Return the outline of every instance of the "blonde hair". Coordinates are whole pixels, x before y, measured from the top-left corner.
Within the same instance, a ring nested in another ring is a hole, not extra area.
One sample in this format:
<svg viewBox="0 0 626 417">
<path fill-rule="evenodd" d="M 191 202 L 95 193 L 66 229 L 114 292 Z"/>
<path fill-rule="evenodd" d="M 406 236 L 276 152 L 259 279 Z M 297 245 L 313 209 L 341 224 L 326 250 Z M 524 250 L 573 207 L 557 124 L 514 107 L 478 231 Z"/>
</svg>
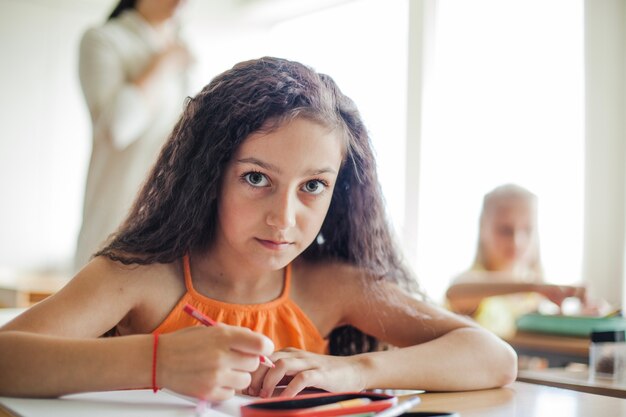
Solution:
<svg viewBox="0 0 626 417">
<path fill-rule="evenodd" d="M 481 213 L 479 219 L 479 233 L 477 245 L 477 249 L 472 270 L 485 270 L 484 254 L 483 243 L 483 225 L 491 212 L 497 204 L 503 201 L 520 200 L 530 203 L 536 213 L 537 201 L 537 196 L 525 188 L 518 185 L 509 183 L 497 187 L 484 195 Z M 530 275 L 536 277 L 543 277 L 543 269 L 540 257 L 539 242 L 537 231 L 537 225 L 533 224 L 533 231 L 534 237 L 532 241 L 531 252 L 529 260 L 525 266 L 524 271 L 521 271 L 523 275 Z"/>
</svg>

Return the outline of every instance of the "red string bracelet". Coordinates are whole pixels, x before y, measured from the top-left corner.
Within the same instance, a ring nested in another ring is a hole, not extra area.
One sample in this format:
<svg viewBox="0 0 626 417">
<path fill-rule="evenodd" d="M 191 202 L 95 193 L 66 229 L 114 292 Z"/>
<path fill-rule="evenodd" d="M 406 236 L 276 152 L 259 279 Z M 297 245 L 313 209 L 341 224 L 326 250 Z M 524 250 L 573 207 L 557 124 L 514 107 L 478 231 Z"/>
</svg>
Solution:
<svg viewBox="0 0 626 417">
<path fill-rule="evenodd" d="M 157 351 L 159 334 L 154 332 L 153 337 L 154 337 L 153 342 L 153 347 L 152 368 L 152 389 L 154 393 L 157 393 L 158 389 L 159 389 L 156 383 L 156 377 L 157 355 Z"/>
</svg>

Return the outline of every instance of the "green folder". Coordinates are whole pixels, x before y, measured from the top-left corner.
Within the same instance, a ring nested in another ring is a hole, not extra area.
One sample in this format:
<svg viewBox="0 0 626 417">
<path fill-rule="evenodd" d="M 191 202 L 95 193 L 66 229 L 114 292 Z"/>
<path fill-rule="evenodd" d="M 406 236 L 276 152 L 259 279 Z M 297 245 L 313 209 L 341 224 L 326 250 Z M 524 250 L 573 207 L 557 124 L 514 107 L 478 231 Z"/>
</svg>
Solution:
<svg viewBox="0 0 626 417">
<path fill-rule="evenodd" d="M 548 333 L 573 336 L 588 337 L 594 331 L 626 330 L 626 318 L 622 317 L 600 317 L 578 316 L 550 315 L 546 315 L 535 313 L 531 313 L 520 316 L 516 321 L 517 329 L 523 331 Z"/>
</svg>

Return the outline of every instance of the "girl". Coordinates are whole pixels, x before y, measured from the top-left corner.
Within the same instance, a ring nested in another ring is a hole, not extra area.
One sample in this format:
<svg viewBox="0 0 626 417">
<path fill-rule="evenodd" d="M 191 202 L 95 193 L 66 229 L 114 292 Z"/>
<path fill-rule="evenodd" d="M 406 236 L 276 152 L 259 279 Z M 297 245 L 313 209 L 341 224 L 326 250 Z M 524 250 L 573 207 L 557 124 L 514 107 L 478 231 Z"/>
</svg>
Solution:
<svg viewBox="0 0 626 417">
<path fill-rule="evenodd" d="M 432 390 L 462 390 L 498 387 L 516 379 L 516 355 L 508 345 L 487 331 L 413 296 L 414 282 L 402 264 L 387 224 L 369 137 L 354 103 L 340 91 L 332 79 L 296 62 L 267 57 L 238 64 L 217 77 L 186 105 L 185 109 L 125 222 L 96 256 L 64 289 L 25 312 L 0 330 L 0 395 L 53 396 L 71 392 L 154 386 L 212 401 L 225 400 L 240 390 L 252 395 L 271 396 L 280 381 L 289 381 L 282 395 L 293 396 L 306 387 L 337 391 L 377 388 L 420 388 Z M 188 303 L 224 325 L 204 328 L 182 310 Z M 276 368 L 259 367 L 259 355 L 269 355 Z M 382 351 L 376 347 L 378 339 L 400 348 Z M 115 337 L 99 338 L 104 332 Z"/>
<path fill-rule="evenodd" d="M 467 271 L 455 279 L 454 284 L 447 290 L 447 297 L 453 310 L 465 314 L 473 314 L 479 310 L 478 316 L 488 316 L 486 304 L 482 303 L 485 298 L 498 295 L 515 294 L 507 298 L 507 310 L 511 310 L 512 316 L 506 326 L 499 325 L 505 329 L 497 332 L 504 336 L 503 332 L 509 333 L 514 330 L 514 316 L 537 309 L 541 297 L 528 297 L 528 293 L 537 293 L 560 305 L 565 298 L 575 296 L 584 299 L 585 292 L 583 287 L 550 285 L 544 282 L 543 272 L 540 257 L 537 221 L 537 197 L 526 189 L 514 184 L 504 184 L 485 194 L 479 224 L 479 236 L 474 265 Z M 503 321 L 502 310 L 495 315 L 499 316 L 498 321 Z M 495 331 L 485 320 L 478 320 Z"/>
</svg>

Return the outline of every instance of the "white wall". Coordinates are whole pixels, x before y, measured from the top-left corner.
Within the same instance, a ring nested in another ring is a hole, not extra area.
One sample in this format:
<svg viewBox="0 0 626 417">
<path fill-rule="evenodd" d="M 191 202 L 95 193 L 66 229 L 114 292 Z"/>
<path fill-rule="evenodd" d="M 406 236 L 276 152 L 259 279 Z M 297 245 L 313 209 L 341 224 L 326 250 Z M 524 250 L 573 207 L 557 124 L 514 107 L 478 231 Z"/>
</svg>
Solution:
<svg viewBox="0 0 626 417">
<path fill-rule="evenodd" d="M 25 268 L 53 266 L 67 262 L 72 255 L 75 237 L 78 231 L 87 155 L 90 149 L 90 131 L 88 115 L 83 105 L 77 75 L 77 52 L 79 36 L 85 27 L 100 20 L 108 7 L 93 2 L 55 1 L 53 6 L 47 1 L 0 0 L 0 53 L 3 63 L 0 67 L 0 124 L 2 131 L 0 143 L 0 266 L 12 268 Z"/>
<path fill-rule="evenodd" d="M 528 188 L 539 197 L 538 223 L 543 267 L 547 282 L 572 285 L 581 281 L 584 170 L 583 5 L 581 0 L 447 0 L 436 4 L 434 31 L 434 51 L 424 59 L 430 66 L 424 89 L 419 156 L 420 181 L 413 191 L 419 190 L 416 268 L 429 293 L 441 300 L 453 277 L 470 267 L 475 254 L 478 231 L 478 218 L 483 195 L 497 185 L 513 182 Z M 559 20 L 559 31 L 554 31 L 554 22 Z"/>
<path fill-rule="evenodd" d="M 599 296 L 618 306 L 623 306 L 625 288 L 624 283 L 624 263 L 626 235 L 626 22 L 626 0 L 585 0 L 586 92 L 586 178 L 584 275 L 591 288 L 592 295 Z"/>
</svg>

